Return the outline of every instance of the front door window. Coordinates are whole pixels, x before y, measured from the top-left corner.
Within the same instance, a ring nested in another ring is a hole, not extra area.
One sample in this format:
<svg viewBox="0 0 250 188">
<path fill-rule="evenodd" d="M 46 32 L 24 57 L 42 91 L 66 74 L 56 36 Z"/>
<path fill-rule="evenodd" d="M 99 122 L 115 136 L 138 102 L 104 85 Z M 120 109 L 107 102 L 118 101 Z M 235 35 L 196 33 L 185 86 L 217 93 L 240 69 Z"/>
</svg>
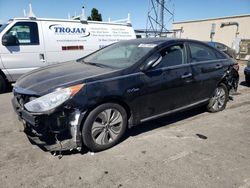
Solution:
<svg viewBox="0 0 250 188">
<path fill-rule="evenodd" d="M 37 23 L 33 22 L 18 22 L 5 34 L 15 36 L 17 39 L 19 43 L 19 45 L 39 45 L 39 41 L 38 28 Z"/>
</svg>

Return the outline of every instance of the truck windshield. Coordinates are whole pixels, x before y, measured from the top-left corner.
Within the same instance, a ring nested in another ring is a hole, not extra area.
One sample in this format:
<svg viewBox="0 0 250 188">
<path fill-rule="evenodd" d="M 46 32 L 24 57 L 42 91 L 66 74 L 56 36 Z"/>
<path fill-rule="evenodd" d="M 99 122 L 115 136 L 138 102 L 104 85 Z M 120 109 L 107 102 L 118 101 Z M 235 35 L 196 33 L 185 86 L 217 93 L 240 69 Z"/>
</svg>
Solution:
<svg viewBox="0 0 250 188">
<path fill-rule="evenodd" d="M 3 24 L 0 28 L 0 33 L 9 25 L 7 24 Z"/>
<path fill-rule="evenodd" d="M 141 44 L 141 42 L 135 41 L 122 41 L 124 42 L 119 42 L 109 46 L 94 53 L 84 58 L 79 60 L 80 61 L 98 66 L 104 66 L 113 68 L 118 69 L 122 69 L 131 66 L 137 62 L 141 59 L 155 47 L 155 45 L 147 44 Z"/>
</svg>

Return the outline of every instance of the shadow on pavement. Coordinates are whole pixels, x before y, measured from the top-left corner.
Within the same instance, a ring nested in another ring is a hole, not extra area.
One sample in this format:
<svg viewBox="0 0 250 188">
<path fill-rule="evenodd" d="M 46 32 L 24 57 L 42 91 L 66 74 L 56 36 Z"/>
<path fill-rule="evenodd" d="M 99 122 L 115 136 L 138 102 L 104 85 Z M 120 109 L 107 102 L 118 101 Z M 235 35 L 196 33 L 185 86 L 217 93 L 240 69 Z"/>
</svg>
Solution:
<svg viewBox="0 0 250 188">
<path fill-rule="evenodd" d="M 122 139 L 118 144 L 122 143 L 124 141 L 130 137 L 137 136 L 143 133 L 151 131 L 158 128 L 172 126 L 170 125 L 177 122 L 203 113 L 206 112 L 205 108 L 203 107 L 198 107 L 200 108 L 195 108 L 187 111 L 181 112 L 164 117 L 160 118 L 144 123 L 141 124 L 131 128 L 132 129 L 128 129 Z M 72 151 L 62 151 L 62 156 L 67 156 L 76 154 L 80 154 L 83 155 L 88 153 L 90 151 L 85 147 L 83 147 L 81 151 L 74 150 Z M 197 136 L 202 138 L 203 139 L 207 139 L 206 136 L 202 135 L 197 135 Z M 58 151 L 54 156 L 59 158 L 60 159 Z"/>
<path fill-rule="evenodd" d="M 198 107 L 200 108 L 196 108 L 189 110 L 181 112 L 178 112 L 174 114 L 160 118 L 144 123 L 137 126 L 133 127 L 126 132 L 124 137 L 123 141 L 129 137 L 132 136 L 136 136 L 141 134 L 158 128 L 172 126 L 170 125 L 177 122 L 203 113 L 206 112 L 205 108 L 203 107 Z"/>
<path fill-rule="evenodd" d="M 241 86 L 250 87 L 250 86 L 249 83 L 248 85 L 246 81 L 242 81 L 240 84 Z"/>
</svg>

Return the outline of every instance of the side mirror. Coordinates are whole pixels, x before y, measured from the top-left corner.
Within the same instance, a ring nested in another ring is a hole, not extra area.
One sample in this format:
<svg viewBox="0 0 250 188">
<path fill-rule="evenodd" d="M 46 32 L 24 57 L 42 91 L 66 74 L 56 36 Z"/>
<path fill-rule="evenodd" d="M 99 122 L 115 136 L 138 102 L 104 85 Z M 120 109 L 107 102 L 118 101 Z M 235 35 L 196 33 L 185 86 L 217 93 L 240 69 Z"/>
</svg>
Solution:
<svg viewBox="0 0 250 188">
<path fill-rule="evenodd" d="M 19 43 L 17 37 L 12 35 L 4 35 L 2 38 L 2 45 L 7 46 L 15 46 L 19 45 Z"/>
<path fill-rule="evenodd" d="M 144 72 L 158 65 L 162 59 L 162 56 L 158 53 L 157 53 L 153 55 L 146 60 L 145 64 L 141 67 L 141 71 Z"/>
</svg>

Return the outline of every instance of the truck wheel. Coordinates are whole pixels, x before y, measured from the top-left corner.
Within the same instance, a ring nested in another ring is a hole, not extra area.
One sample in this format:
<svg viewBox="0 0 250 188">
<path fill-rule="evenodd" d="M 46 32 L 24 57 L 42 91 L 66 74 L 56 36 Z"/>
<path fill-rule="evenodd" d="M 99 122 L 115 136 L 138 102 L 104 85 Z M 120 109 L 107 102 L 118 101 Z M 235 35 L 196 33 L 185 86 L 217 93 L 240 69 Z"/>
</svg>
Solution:
<svg viewBox="0 0 250 188">
<path fill-rule="evenodd" d="M 92 111 L 90 113 L 86 119 L 83 126 L 82 130 L 82 134 L 83 142 L 87 147 L 89 149 L 92 151 L 96 152 L 97 151 L 101 151 L 109 148 L 115 145 L 119 142 L 123 135 L 126 129 L 127 125 L 127 114 L 124 108 L 121 106 L 115 103 L 106 103 L 97 107 Z"/>
<path fill-rule="evenodd" d="M 226 106 L 228 99 L 229 93 L 228 95 L 228 90 L 225 84 L 222 83 L 218 85 L 214 92 L 213 96 L 210 98 L 209 103 L 207 106 L 208 111 L 211 112 L 218 112 L 224 110 Z"/>
<path fill-rule="evenodd" d="M 6 81 L 2 75 L 0 75 L 0 93 L 2 93 L 6 91 L 7 84 Z"/>
</svg>

